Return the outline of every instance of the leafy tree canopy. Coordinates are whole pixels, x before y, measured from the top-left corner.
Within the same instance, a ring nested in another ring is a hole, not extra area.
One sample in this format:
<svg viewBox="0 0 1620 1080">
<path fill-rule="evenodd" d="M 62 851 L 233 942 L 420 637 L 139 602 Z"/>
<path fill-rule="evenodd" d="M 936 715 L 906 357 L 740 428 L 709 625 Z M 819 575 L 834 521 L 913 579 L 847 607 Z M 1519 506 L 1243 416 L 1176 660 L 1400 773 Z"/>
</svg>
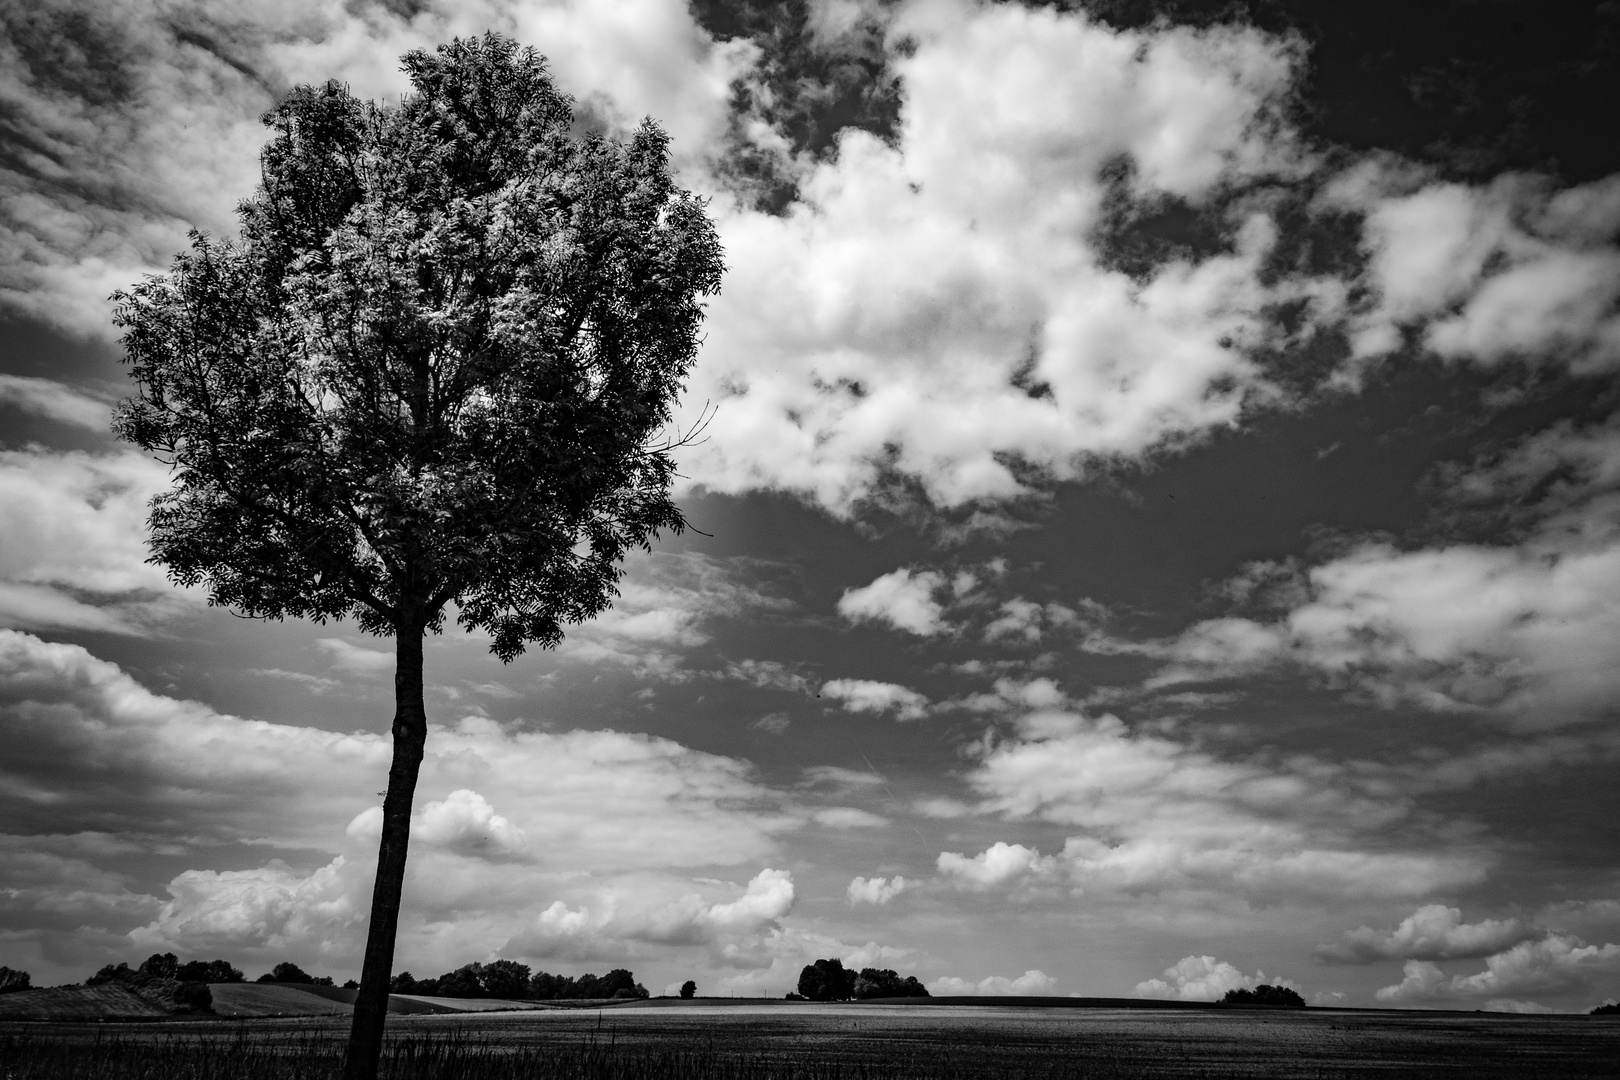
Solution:
<svg viewBox="0 0 1620 1080">
<path fill-rule="evenodd" d="M 1307 1004 L 1297 991 L 1285 986 L 1275 986 L 1263 984 L 1252 989 L 1238 988 L 1227 991 L 1221 1000 L 1221 1004 L 1245 1004 L 1304 1008 Z"/>
<path fill-rule="evenodd" d="M 462 626 L 486 630 L 502 659 L 560 640 L 562 625 L 599 614 L 612 594 L 621 556 L 656 530 L 683 525 L 667 491 L 674 464 L 657 442 L 697 345 L 702 295 L 719 290 L 720 245 L 699 201 L 671 183 L 665 135 L 649 121 L 626 141 L 574 136 L 570 100 L 554 88 L 540 55 L 490 34 L 403 59 L 416 91 L 396 104 L 362 103 L 338 83 L 298 87 L 264 119 L 274 133 L 262 156 L 262 185 L 240 208 L 241 238 L 221 241 L 199 234 L 171 270 L 115 295 L 127 362 L 142 392 L 119 408 L 117 432 L 173 464 L 176 488 L 153 501 L 150 547 L 178 584 L 206 586 L 211 600 L 256 617 L 356 618 L 368 632 L 437 630 L 451 601 Z"/>
</svg>

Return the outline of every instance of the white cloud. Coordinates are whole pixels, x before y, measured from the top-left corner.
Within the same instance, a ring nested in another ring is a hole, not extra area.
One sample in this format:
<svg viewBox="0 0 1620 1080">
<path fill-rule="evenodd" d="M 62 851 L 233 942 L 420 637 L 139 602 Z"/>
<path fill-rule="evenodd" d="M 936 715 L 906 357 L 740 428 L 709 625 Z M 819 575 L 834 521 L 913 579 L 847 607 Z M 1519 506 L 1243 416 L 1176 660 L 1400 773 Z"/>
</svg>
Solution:
<svg viewBox="0 0 1620 1080">
<path fill-rule="evenodd" d="M 335 670 L 349 674 L 368 675 L 379 675 L 392 672 L 396 663 L 394 652 L 354 645 L 342 639 L 328 637 L 317 639 L 316 643 L 332 656 L 331 666 Z"/>
<path fill-rule="evenodd" d="M 102 432 L 109 430 L 111 413 L 108 401 L 90 395 L 83 389 L 52 380 L 4 374 L 0 374 L 0 402 L 59 422 Z"/>
<path fill-rule="evenodd" d="M 1039 677 L 1023 682 L 1006 678 L 996 680 L 991 692 L 971 695 L 948 704 L 975 712 L 1002 712 L 1010 708 L 1041 710 L 1060 708 L 1068 704 L 1068 697 L 1051 678 Z"/>
<path fill-rule="evenodd" d="M 1165 970 L 1162 978 L 1152 978 L 1137 984 L 1133 992 L 1139 997 L 1194 1001 L 1218 1001 L 1230 990 L 1269 984 L 1296 987 L 1286 979 L 1268 978 L 1263 971 L 1257 970 L 1253 976 L 1246 976 L 1231 964 L 1207 955 L 1189 955 Z"/>
<path fill-rule="evenodd" d="M 821 689 L 821 695 L 841 702 L 843 710 L 850 712 L 886 713 L 893 712 L 900 721 L 925 718 L 928 700 L 924 695 L 897 684 L 861 679 L 839 679 L 826 682 Z"/>
<path fill-rule="evenodd" d="M 1538 939 L 1523 941 L 1486 958 L 1484 970 L 1468 975 L 1455 975 L 1447 978 L 1435 964 L 1418 959 L 1406 962 L 1402 982 L 1378 990 L 1375 996 L 1382 1002 L 1409 1003 L 1449 998 L 1502 998 L 1522 994 L 1557 994 L 1587 988 L 1595 977 L 1620 975 L 1620 944 L 1586 945 L 1575 936 L 1551 931 Z"/>
<path fill-rule="evenodd" d="M 409 87 L 397 64 L 403 52 L 494 28 L 546 52 L 560 84 L 600 119 L 621 127 L 652 113 L 671 131 L 678 162 L 695 163 L 711 155 L 727 121 L 730 85 L 756 61 L 757 49 L 746 41 L 715 43 L 698 28 L 687 5 L 676 0 L 630 0 L 606 5 L 555 0 L 433 0 L 406 16 L 384 4 L 299 0 L 269 5 L 212 4 L 199 11 L 173 11 L 151 4 L 85 4 L 69 0 L 47 0 L 31 6 L 29 20 L 0 37 L 0 87 L 21 146 L 38 147 L 0 175 L 0 301 L 86 336 L 111 336 L 107 294 L 168 263 L 193 225 L 220 234 L 234 230 L 233 208 L 258 180 L 257 153 L 265 134 L 257 119 L 281 90 L 295 82 L 343 81 L 362 97 L 395 96 Z M 73 34 L 98 48 L 57 48 Z"/>
<path fill-rule="evenodd" d="M 167 886 L 171 896 L 152 922 L 129 932 L 136 947 L 201 953 L 213 950 L 273 951 L 279 949 L 316 950 L 323 954 L 353 952 L 352 938 L 363 921 L 366 909 L 359 883 L 343 874 L 345 860 L 342 856 L 304 876 L 277 860 L 257 869 L 234 871 L 188 870 L 179 875 Z"/>
<path fill-rule="evenodd" d="M 1056 981 L 1040 970 L 1032 969 L 1018 977 L 1010 979 L 1004 976 L 989 976 L 975 983 L 953 976 L 940 977 L 927 984 L 930 993 L 937 996 L 1030 996 L 1051 995 Z"/>
<path fill-rule="evenodd" d="M 904 876 L 896 875 L 892 878 L 876 876 L 869 879 L 858 875 L 847 886 L 847 900 L 852 906 L 862 903 L 884 906 L 907 889 L 908 883 Z"/>
<path fill-rule="evenodd" d="M 932 594 L 946 584 L 943 576 L 933 571 L 912 572 L 909 568 L 901 568 L 877 578 L 867 586 L 845 590 L 837 605 L 838 613 L 852 622 L 879 621 L 920 636 L 932 636 L 946 631 L 950 626 L 942 619 L 942 606 L 932 599 Z"/>
<path fill-rule="evenodd" d="M 824 827 L 836 829 L 867 828 L 879 828 L 890 824 L 889 820 L 879 815 L 854 807 L 829 807 L 811 811 L 811 819 Z"/>
<path fill-rule="evenodd" d="M 1484 851 L 1464 849 L 1437 836 L 1425 845 L 1409 816 L 1410 804 L 1384 785 L 1365 790 L 1353 771 L 1297 755 L 1285 765 L 1225 760 L 1162 736 L 1130 732 L 1116 717 L 1089 718 L 1066 712 L 1036 711 L 1018 720 L 1017 735 L 985 748 L 967 779 L 981 797 L 976 809 L 1013 820 L 1036 819 L 1077 829 L 1050 863 L 1053 870 L 1089 892 L 1134 894 L 1218 890 L 1224 895 L 1262 897 L 1423 896 L 1439 889 L 1482 880 L 1491 859 Z M 1405 830 L 1405 846 L 1389 844 L 1382 831 L 1399 821 Z M 1033 866 L 1033 854 L 1019 857 Z"/>
<path fill-rule="evenodd" d="M 1282 664 L 1301 664 L 1387 704 L 1410 703 L 1438 711 L 1496 712 L 1526 727 L 1546 727 L 1599 716 L 1620 696 L 1620 536 L 1557 545 L 1534 542 L 1518 547 L 1467 545 L 1404 552 L 1385 544 L 1368 544 L 1308 572 L 1310 598 L 1275 623 L 1227 617 L 1197 624 L 1172 641 L 1140 650 L 1167 657 L 1171 663 L 1148 682 L 1149 687 L 1252 675 Z"/>
<path fill-rule="evenodd" d="M 1341 942 L 1317 947 L 1318 958 L 1334 962 L 1368 963 L 1384 959 L 1440 960 L 1485 957 L 1501 951 L 1536 934 L 1517 918 L 1464 923 L 1460 909 L 1431 903 L 1422 907 L 1406 918 L 1392 931 L 1380 932 L 1366 926 L 1346 932 Z"/>
<path fill-rule="evenodd" d="M 1379 301 L 1359 317 L 1356 333 L 1358 351 L 1367 356 L 1392 349 L 1399 344 L 1398 326 L 1418 326 L 1425 344 L 1440 355 L 1491 364 L 1511 359 L 1563 363 L 1579 373 L 1610 369 L 1620 363 L 1620 318 L 1614 307 L 1620 296 L 1620 252 L 1612 244 L 1620 223 L 1620 176 L 1557 191 L 1545 177 L 1509 173 L 1479 187 L 1445 182 L 1413 186 L 1409 167 L 1374 161 L 1362 164 L 1329 188 L 1328 201 L 1366 211 L 1365 243 L 1371 256 L 1370 277 Z"/>
<path fill-rule="evenodd" d="M 411 841 L 467 853 L 498 857 L 522 852 L 526 846 L 524 832 L 495 810 L 484 796 L 468 789 L 459 789 L 449 793 L 443 800 L 430 801 L 412 818 Z M 350 823 L 346 833 L 355 839 L 375 843 L 381 834 L 381 807 L 371 807 Z"/>
<path fill-rule="evenodd" d="M 187 594 L 170 586 L 162 569 L 148 563 L 144 541 L 148 499 L 167 484 L 166 468 L 136 453 L 95 455 L 78 452 L 61 453 L 32 449 L 0 451 L 0 502 L 7 510 L 0 518 L 0 626 L 82 629 L 140 635 L 187 603 Z"/>
<path fill-rule="evenodd" d="M 1042 859 L 1038 851 L 1021 845 L 998 841 L 976 856 L 968 857 L 960 853 L 941 852 L 936 861 L 938 870 L 948 877 L 957 879 L 959 883 L 980 888 L 1001 885 L 1013 880 L 1040 873 L 1052 866 L 1052 859 Z"/>
<path fill-rule="evenodd" d="M 683 884 L 672 878 L 648 877 L 597 885 L 591 898 L 576 909 L 559 899 L 539 913 L 533 924 L 507 942 L 508 949 L 531 955 L 584 958 L 623 955 L 628 944 L 643 943 L 673 946 L 709 945 L 718 950 L 744 943 L 748 938 L 777 927 L 795 904 L 796 894 L 790 872 L 764 868 L 733 899 L 715 899 L 698 892 L 674 893 Z M 737 886 L 710 881 L 707 892 L 717 887 L 735 893 Z"/>
<path fill-rule="evenodd" d="M 686 667 L 680 654 L 710 641 L 706 623 L 714 617 L 784 610 L 792 605 L 739 582 L 730 564 L 695 554 L 633 553 L 624 560 L 624 574 L 611 607 L 592 619 L 571 629 L 554 653 L 574 663 L 622 665 L 642 677 L 681 682 L 697 674 Z M 743 659 L 718 675 L 776 689 L 808 691 L 810 684 L 783 664 Z"/>
<path fill-rule="evenodd" d="M 246 925 L 243 949 L 283 950 L 267 960 L 320 958 L 351 963 L 360 938 L 338 926 L 369 903 L 377 819 L 375 793 L 385 777 L 390 753 L 388 736 L 245 720 L 151 692 L 117 668 L 72 645 L 47 643 L 15 630 L 0 632 L 0 810 L 14 834 L 41 834 L 0 848 L 0 878 L 20 883 L 37 877 L 34 896 L 83 894 L 72 906 L 118 935 L 141 921 L 145 937 L 191 950 Z M 810 820 L 811 811 L 789 811 L 785 797 L 755 782 L 747 763 L 689 749 L 667 739 L 609 731 L 524 731 L 469 717 L 451 725 L 431 724 L 421 775 L 400 942 L 401 959 L 417 967 L 465 962 L 532 928 L 555 900 L 600 918 L 603 897 L 622 894 L 648 906 L 641 922 L 619 920 L 627 935 L 614 946 L 683 934 L 682 925 L 753 934 L 791 906 L 793 890 L 785 871 L 762 872 L 745 888 L 725 887 L 691 875 L 699 868 L 762 862 L 777 849 L 776 834 Z M 85 840 L 67 862 L 41 863 L 38 855 L 61 847 L 50 835 L 97 835 L 117 830 L 142 852 L 187 859 L 193 867 L 173 879 L 167 901 L 143 895 L 119 875 L 94 872 L 110 856 Z M 216 869 L 218 859 L 243 845 L 290 853 L 325 852 L 330 864 L 321 873 L 270 863 L 255 870 Z M 706 894 L 690 919 L 681 898 Z"/>
<path fill-rule="evenodd" d="M 934 504 L 953 506 L 1026 494 L 1017 463 L 1066 479 L 1081 475 L 1086 458 L 1127 456 L 1234 424 L 1245 402 L 1273 392 L 1244 350 L 1270 335 L 1265 309 L 1285 296 L 1314 296 L 1312 311 L 1335 309 L 1341 286 L 1260 279 L 1276 230 L 1264 208 L 1252 204 L 1230 215 L 1231 250 L 1200 261 L 1174 260 L 1140 282 L 1108 266 L 1090 238 L 1106 218 L 1107 167 L 1125 159 L 1135 167 L 1128 193 L 1145 204 L 1171 196 L 1199 204 L 1224 183 L 1297 175 L 1304 166 L 1279 118 L 1301 55 L 1293 43 L 1235 27 L 1116 32 L 1083 16 L 1017 6 L 942 2 L 910 4 L 896 16 L 888 40 L 914 45 L 892 61 L 905 98 L 895 145 L 853 129 L 840 133 L 837 157 L 802 170 L 799 202 L 780 218 L 717 205 L 730 271 L 724 293 L 712 303 L 705 352 L 692 381 L 688 408 L 715 401 L 720 409 L 705 443 L 682 451 L 682 471 L 696 484 L 723 491 L 771 488 L 801 492 L 841 514 L 897 476 L 914 481 Z"/>
</svg>

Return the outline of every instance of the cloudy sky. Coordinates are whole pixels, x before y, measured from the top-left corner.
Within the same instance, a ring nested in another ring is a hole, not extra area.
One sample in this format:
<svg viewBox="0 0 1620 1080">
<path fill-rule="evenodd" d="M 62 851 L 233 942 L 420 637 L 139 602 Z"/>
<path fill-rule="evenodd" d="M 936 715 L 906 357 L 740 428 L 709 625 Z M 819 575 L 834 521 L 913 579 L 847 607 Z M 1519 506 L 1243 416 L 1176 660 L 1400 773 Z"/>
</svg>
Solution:
<svg viewBox="0 0 1620 1080">
<path fill-rule="evenodd" d="M 706 440 L 683 451 L 681 502 L 696 529 L 628 562 L 618 604 L 556 649 L 502 666 L 479 640 L 452 634 L 428 642 L 429 719 L 397 965 L 423 976 L 499 955 L 570 975 L 626 965 L 654 992 L 693 977 L 703 993 L 783 994 L 815 957 L 915 974 L 937 992 L 1217 997 L 1231 986 L 1284 980 L 1316 1003 L 1583 1011 L 1620 993 L 1620 391 L 1620 14 L 1612 4 L 1256 2 L 1235 22 L 1215 3 L 994 4 L 957 0 L 284 0 L 2 0 L 0 70 L 0 961 L 49 985 L 157 951 L 231 960 L 253 976 L 284 959 L 341 979 L 357 975 L 388 750 L 391 648 L 347 626 L 242 621 L 143 562 L 144 502 L 167 483 L 164 469 L 107 435 L 108 405 L 128 392 L 106 294 L 166 265 L 193 227 L 224 235 L 257 178 L 258 116 L 293 84 L 337 77 L 368 98 L 401 94 L 401 53 L 493 28 L 540 49 L 581 111 L 618 130 L 652 114 L 671 133 L 682 184 L 709 196 L 729 266 L 682 409 L 687 423 L 711 410 Z"/>
</svg>

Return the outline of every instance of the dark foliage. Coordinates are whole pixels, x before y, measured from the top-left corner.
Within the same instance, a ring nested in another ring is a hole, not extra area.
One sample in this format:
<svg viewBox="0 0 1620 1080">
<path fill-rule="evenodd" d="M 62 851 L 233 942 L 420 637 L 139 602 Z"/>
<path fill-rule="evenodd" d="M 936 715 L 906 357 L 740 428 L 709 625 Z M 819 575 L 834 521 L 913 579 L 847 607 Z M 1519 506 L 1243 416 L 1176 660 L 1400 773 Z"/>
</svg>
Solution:
<svg viewBox="0 0 1620 1080">
<path fill-rule="evenodd" d="M 691 980 L 687 980 L 680 986 L 679 993 L 680 998 L 689 1000 L 695 996 L 696 984 Z"/>
<path fill-rule="evenodd" d="M 137 972 L 126 963 L 120 963 L 116 965 L 109 964 L 102 967 L 86 980 L 86 985 L 92 986 L 104 984 L 109 982 L 130 983 L 137 977 Z"/>
<path fill-rule="evenodd" d="M 218 959 L 211 961 L 190 961 L 178 966 L 175 977 L 184 982 L 217 983 L 241 983 L 245 981 L 244 972 L 222 959 Z"/>
<path fill-rule="evenodd" d="M 206 981 L 181 981 L 176 976 L 181 967 L 174 954 L 154 954 L 134 970 L 128 964 L 106 965 L 85 981 L 86 985 L 95 986 L 111 982 L 121 984 L 141 997 L 170 1012 L 178 1014 L 211 1012 L 212 996 Z"/>
<path fill-rule="evenodd" d="M 839 959 L 819 959 L 802 969 L 797 988 L 799 994 L 811 1001 L 834 1001 L 847 1000 L 853 997 L 857 974 L 844 968 Z"/>
<path fill-rule="evenodd" d="M 498 959 L 482 967 L 479 980 L 485 994 L 495 998 L 521 998 L 527 994 L 531 972 L 528 966 L 514 961 Z"/>
<path fill-rule="evenodd" d="M 273 982 L 303 984 L 316 984 L 317 980 L 292 962 L 281 962 L 274 966 L 270 973 L 260 978 L 258 982 Z"/>
<path fill-rule="evenodd" d="M 1221 1000 L 1222 1004 L 1262 1005 L 1301 1008 L 1306 1007 L 1306 1002 L 1296 991 L 1288 987 L 1263 984 L 1252 989 L 1240 988 L 1229 990 Z"/>
<path fill-rule="evenodd" d="M 15 970 L 5 966 L 0 966 L 0 994 L 31 989 L 31 977 L 29 972 L 21 970 Z"/>
<path fill-rule="evenodd" d="M 152 955 L 142 962 L 137 970 L 139 975 L 151 978 L 175 979 L 177 975 L 180 964 L 175 954 L 171 953 Z"/>
<path fill-rule="evenodd" d="M 531 973 L 527 966 L 513 961 L 497 960 L 488 964 L 470 963 L 436 978 L 416 979 L 408 971 L 397 974 L 390 981 L 390 992 L 444 997 L 561 1000 L 565 999 L 646 998 L 650 993 L 634 980 L 633 973 L 625 969 L 615 969 L 602 976 L 587 974 L 576 978 L 539 971 Z"/>
<path fill-rule="evenodd" d="M 1590 1015 L 1620 1015 L 1620 1003 L 1607 1003 L 1590 1010 Z"/>
<path fill-rule="evenodd" d="M 394 993 L 431 995 L 436 989 L 436 980 L 426 980 L 426 982 L 433 983 L 433 989 L 423 989 L 424 982 L 417 980 L 410 972 L 406 971 L 395 974 L 391 979 L 389 985 L 390 991 Z"/>
<path fill-rule="evenodd" d="M 888 997 L 928 997 L 930 992 L 913 976 L 900 977 L 894 970 L 867 968 L 860 971 L 852 986 L 852 996 L 857 999 Z"/>
<path fill-rule="evenodd" d="M 417 91 L 394 106 L 361 103 L 339 84 L 297 87 L 264 119 L 271 130 L 259 191 L 241 204 L 242 239 L 220 242 L 198 234 L 170 270 L 116 294 L 124 353 L 139 392 L 119 407 L 117 433 L 174 464 L 176 487 L 153 500 L 150 544 L 178 584 L 206 586 L 211 601 L 255 617 L 355 618 L 368 633 L 438 630 L 448 604 L 464 627 L 488 631 L 496 655 L 511 660 L 531 642 L 555 646 L 565 625 L 598 615 L 610 601 L 624 552 L 684 520 L 667 495 L 674 460 L 655 443 L 697 349 L 702 297 L 720 287 L 719 243 L 699 201 L 671 182 L 666 135 L 649 121 L 626 143 L 571 136 L 571 102 L 554 88 L 541 56 L 491 35 L 404 58 Z"/>
</svg>

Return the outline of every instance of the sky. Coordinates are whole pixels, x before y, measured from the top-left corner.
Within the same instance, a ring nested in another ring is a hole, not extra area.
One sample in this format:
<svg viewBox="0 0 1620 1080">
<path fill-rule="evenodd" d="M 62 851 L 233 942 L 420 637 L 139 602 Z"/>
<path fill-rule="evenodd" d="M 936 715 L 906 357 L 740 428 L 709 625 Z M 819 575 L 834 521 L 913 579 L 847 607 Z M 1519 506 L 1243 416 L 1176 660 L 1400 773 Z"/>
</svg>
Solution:
<svg viewBox="0 0 1620 1080">
<path fill-rule="evenodd" d="M 294 84 L 337 78 L 365 98 L 398 99 L 403 52 L 494 29 L 540 50 L 583 116 L 622 133 L 650 114 L 669 132 L 680 184 L 707 197 L 729 267 L 677 420 L 708 425 L 680 454 L 679 500 L 693 528 L 628 559 L 615 606 L 550 650 L 501 664 L 481 639 L 452 631 L 427 643 L 428 748 L 417 797 L 396 967 L 423 977 L 499 956 L 568 975 L 627 966 L 655 994 L 693 978 L 701 994 L 781 996 L 821 956 L 915 975 L 934 992 L 1213 998 L 1236 986 L 1284 982 L 1318 1005 L 1582 1012 L 1620 993 L 1620 382 L 1620 8 L 1507 1 L 1016 4 L 957 0 L 415 0 L 3 0 L 0 62 L 0 961 L 49 986 L 157 952 L 231 961 L 253 977 L 284 959 L 340 980 L 358 975 L 389 748 L 392 648 L 349 625 L 246 621 L 144 561 L 145 502 L 169 482 L 164 468 L 108 433 L 110 405 L 129 393 L 107 294 L 164 269 L 194 228 L 226 236 L 258 179 L 259 116 Z"/>
</svg>

